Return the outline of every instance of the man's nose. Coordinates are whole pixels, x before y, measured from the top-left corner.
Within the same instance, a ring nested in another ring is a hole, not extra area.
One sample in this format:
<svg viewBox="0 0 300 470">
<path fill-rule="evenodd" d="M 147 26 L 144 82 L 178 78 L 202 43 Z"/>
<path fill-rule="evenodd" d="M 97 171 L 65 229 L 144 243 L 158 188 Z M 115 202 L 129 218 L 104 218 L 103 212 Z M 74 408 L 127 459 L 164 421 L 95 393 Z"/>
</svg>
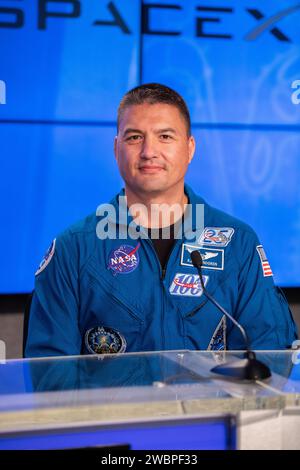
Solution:
<svg viewBox="0 0 300 470">
<path fill-rule="evenodd" d="M 143 145 L 141 151 L 141 158 L 148 159 L 154 158 L 158 156 L 158 152 L 157 145 L 155 138 L 149 136 L 145 136 L 143 141 Z"/>
</svg>

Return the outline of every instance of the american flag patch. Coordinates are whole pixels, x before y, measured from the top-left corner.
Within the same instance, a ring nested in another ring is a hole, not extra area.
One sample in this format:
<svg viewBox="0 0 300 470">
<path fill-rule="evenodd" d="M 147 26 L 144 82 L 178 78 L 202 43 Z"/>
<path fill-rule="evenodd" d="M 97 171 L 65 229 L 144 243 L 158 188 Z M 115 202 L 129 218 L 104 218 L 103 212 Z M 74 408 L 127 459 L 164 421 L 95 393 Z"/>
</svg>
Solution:
<svg viewBox="0 0 300 470">
<path fill-rule="evenodd" d="M 263 271 L 263 275 L 266 277 L 267 276 L 273 276 L 273 274 L 269 263 L 267 259 L 266 254 L 262 246 L 263 245 L 260 245 L 255 248 L 257 249 L 261 262 Z"/>
</svg>

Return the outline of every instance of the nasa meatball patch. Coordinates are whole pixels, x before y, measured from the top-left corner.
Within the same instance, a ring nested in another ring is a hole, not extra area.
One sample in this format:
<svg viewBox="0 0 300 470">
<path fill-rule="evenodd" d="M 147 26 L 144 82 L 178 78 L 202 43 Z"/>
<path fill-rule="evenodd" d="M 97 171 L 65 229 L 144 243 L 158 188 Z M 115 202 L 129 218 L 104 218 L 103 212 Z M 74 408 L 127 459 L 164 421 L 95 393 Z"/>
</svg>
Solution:
<svg viewBox="0 0 300 470">
<path fill-rule="evenodd" d="M 139 257 L 138 250 L 140 246 L 139 242 L 135 247 L 125 244 L 111 251 L 109 255 L 108 265 L 108 269 L 111 269 L 114 274 L 128 274 L 134 271 L 138 267 L 139 263 Z"/>
<path fill-rule="evenodd" d="M 35 274 L 36 276 L 42 272 L 47 266 L 50 262 L 54 254 L 55 250 L 56 239 L 54 239 L 51 244 L 41 262 Z"/>
</svg>

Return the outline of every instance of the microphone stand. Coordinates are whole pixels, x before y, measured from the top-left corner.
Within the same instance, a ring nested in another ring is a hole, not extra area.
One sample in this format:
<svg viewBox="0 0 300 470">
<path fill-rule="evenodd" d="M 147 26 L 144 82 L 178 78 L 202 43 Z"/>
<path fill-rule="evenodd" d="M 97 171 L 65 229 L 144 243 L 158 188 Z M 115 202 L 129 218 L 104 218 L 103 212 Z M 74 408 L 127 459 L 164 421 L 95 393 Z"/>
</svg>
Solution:
<svg viewBox="0 0 300 470">
<path fill-rule="evenodd" d="M 191 254 L 192 263 L 198 272 L 202 289 L 205 295 L 225 316 L 229 318 L 232 322 L 240 331 L 244 340 L 246 348 L 244 355 L 244 359 L 237 361 L 221 364 L 211 369 L 211 372 L 225 376 L 245 380 L 256 380 L 269 378 L 271 376 L 271 372 L 268 366 L 256 359 L 255 352 L 250 349 L 250 345 L 248 337 L 244 329 L 213 297 L 207 290 L 204 284 L 201 267 L 202 267 L 202 258 L 200 252 L 195 249 Z"/>
</svg>

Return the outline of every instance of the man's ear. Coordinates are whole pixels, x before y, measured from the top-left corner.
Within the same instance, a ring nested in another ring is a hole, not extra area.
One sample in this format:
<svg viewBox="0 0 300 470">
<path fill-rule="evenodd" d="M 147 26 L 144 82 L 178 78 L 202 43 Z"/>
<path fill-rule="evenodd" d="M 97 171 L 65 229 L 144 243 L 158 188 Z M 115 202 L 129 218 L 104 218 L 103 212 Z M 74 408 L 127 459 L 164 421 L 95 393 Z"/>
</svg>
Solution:
<svg viewBox="0 0 300 470">
<path fill-rule="evenodd" d="M 115 136 L 114 141 L 114 154 L 117 161 L 118 161 L 117 145 L 118 140 L 118 136 Z"/>
<path fill-rule="evenodd" d="M 195 140 L 193 136 L 190 136 L 189 139 L 189 144 L 188 142 L 189 150 L 189 164 L 190 164 L 194 156 L 195 151 L 196 147 L 196 145 Z"/>
</svg>

